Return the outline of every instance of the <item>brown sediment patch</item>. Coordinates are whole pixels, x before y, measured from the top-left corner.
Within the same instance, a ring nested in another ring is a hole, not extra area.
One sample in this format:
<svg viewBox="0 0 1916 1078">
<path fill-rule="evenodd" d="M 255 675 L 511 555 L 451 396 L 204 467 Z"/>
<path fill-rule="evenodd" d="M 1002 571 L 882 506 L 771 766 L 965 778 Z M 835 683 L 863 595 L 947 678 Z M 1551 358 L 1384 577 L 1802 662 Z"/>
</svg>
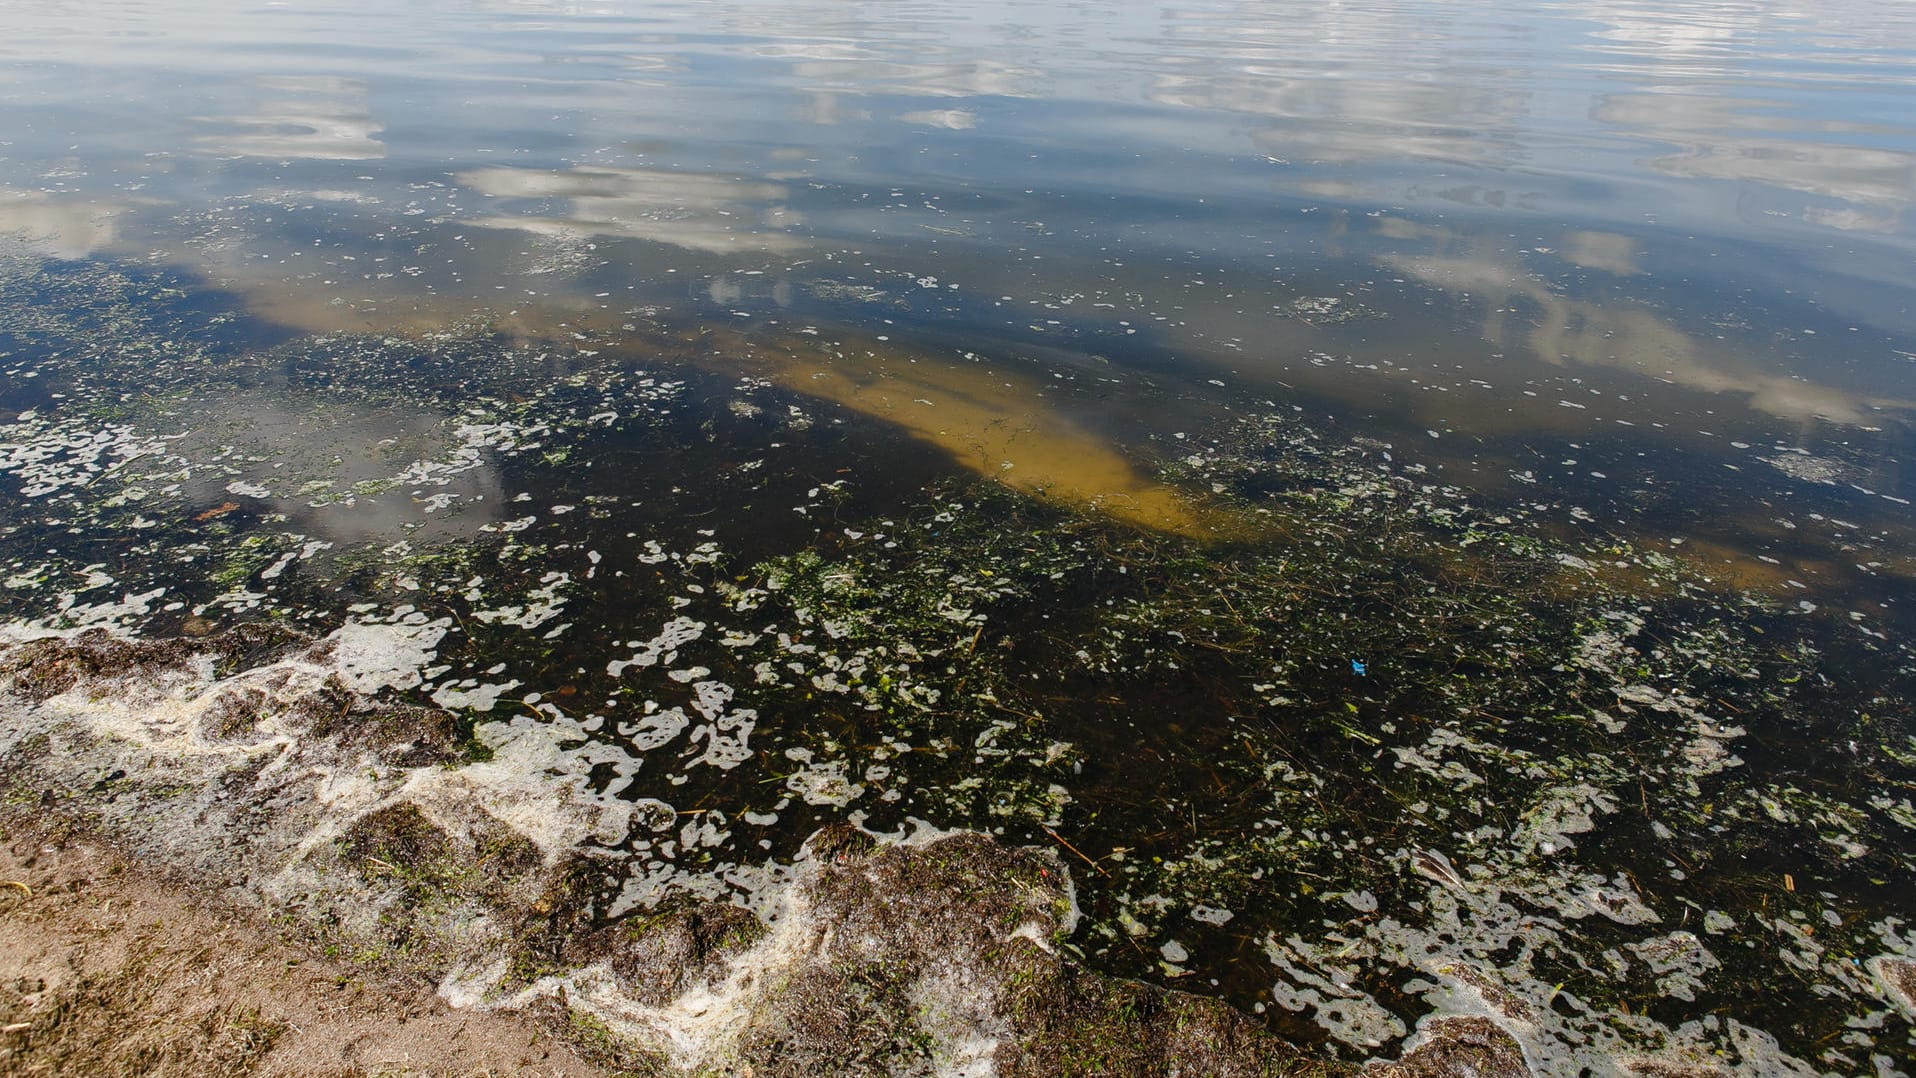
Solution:
<svg viewBox="0 0 1916 1078">
<path fill-rule="evenodd" d="M 1123 443 L 1127 429 L 1143 437 L 1152 417 L 1129 423 L 1116 438 L 1084 419 L 1107 406 L 1022 363 L 968 359 L 823 325 L 817 337 L 768 325 L 748 331 L 715 323 L 662 322 L 583 297 L 544 296 L 498 310 L 474 306 L 476 298 L 438 295 L 401 282 L 379 296 L 304 287 L 298 281 L 240 279 L 231 284 L 261 316 L 308 331 L 427 335 L 482 326 L 532 348 L 603 353 L 599 362 L 648 362 L 661 357 L 731 373 L 746 373 L 891 423 L 948 453 L 956 464 L 1017 490 L 1153 530 L 1206 539 L 1265 537 L 1255 520 L 1223 510 L 1200 492 L 1161 482 Z M 1645 309 L 1596 310 L 1552 294 L 1515 265 L 1468 256 L 1403 256 L 1399 267 L 1435 285 L 1506 294 L 1526 312 L 1539 303 L 1547 318 L 1493 312 L 1484 334 L 1493 343 L 1523 346 L 1554 365 L 1612 367 L 1670 381 L 1701 393 L 1754 393 L 1753 407 L 1783 415 L 1824 414 L 1853 423 L 1868 406 L 1901 407 L 1895 400 L 1850 399 L 1842 391 L 1743 371 L 1738 360 Z M 1865 560 L 1887 562 L 1861 571 L 1829 536 L 1779 530 L 1772 511 L 1725 508 L 1690 526 L 1677 526 L 1691 545 L 1667 553 L 1694 563 L 1725 584 L 1787 596 L 1794 580 L 1847 593 L 1875 574 L 1909 575 L 1909 565 L 1884 553 L 1896 545 L 1880 535 L 1863 552 Z M 1516 474 L 1534 459 L 1485 444 L 1484 436 L 1554 432 L 1569 437 L 1591 434 L 1589 412 L 1544 406 L 1511 409 L 1503 395 L 1470 410 L 1469 436 L 1402 445 L 1399 454 L 1436 465 L 1492 499 L 1528 497 Z M 1352 399 L 1327 379 L 1348 379 L 1347 370 L 1310 368 L 1283 375 L 1335 399 Z M 1632 533 L 1641 527 L 1624 503 L 1605 513 L 1605 527 Z M 1640 430 L 1632 436 L 1681 445 L 1681 433 Z M 1895 522 L 1866 516 L 1867 528 L 1901 534 Z M 1145 393 L 1134 385 L 1109 389 L 1136 403 Z M 458 518 L 464 526 L 480 520 L 470 508 Z"/>
<path fill-rule="evenodd" d="M 948 452 L 958 465 L 1013 489 L 1154 530 L 1201 539 L 1243 537 L 1253 529 L 1247 521 L 1207 505 L 1143 472 L 1116 442 L 1071 417 L 1069 402 L 1026 372 L 973 359 L 951 359 L 894 347 L 888 342 L 865 339 L 819 341 L 793 336 L 758 339 L 713 329 L 696 335 L 688 358 L 770 380 L 794 392 L 827 400 L 897 425 Z"/>
<path fill-rule="evenodd" d="M 1739 549 L 1692 537 L 1679 546 L 1649 551 L 1669 560 L 1667 565 L 1644 560 L 1645 549 L 1616 546 L 1610 553 L 1587 549 L 1584 556 L 1560 557 L 1558 570 L 1540 583 L 1539 596 L 1561 598 L 1586 594 L 1590 585 L 1642 594 L 1653 594 L 1670 584 L 1671 568 L 1681 565 L 1699 581 L 1707 582 L 1729 594 L 1748 592 L 1779 598 L 1792 592 L 1790 581 L 1801 575 L 1786 565 L 1765 563 Z M 1545 532 L 1565 542 L 1574 538 L 1572 529 L 1563 528 Z"/>
<path fill-rule="evenodd" d="M 505 313 L 479 311 L 439 296 L 323 298 L 321 294 L 275 281 L 231 283 L 259 315 L 310 332 L 424 334 L 485 321 L 493 330 L 528 344 L 576 346 L 582 338 L 640 361 L 657 356 L 761 378 L 804 396 L 822 399 L 898 426 L 947 452 L 958 465 L 1017 490 L 1138 526 L 1200 539 L 1243 538 L 1256 531 L 1250 522 L 1205 504 L 1144 472 L 1116 441 L 1072 417 L 1070 400 L 1026 371 L 898 347 L 892 343 L 835 330 L 831 341 L 794 334 L 750 334 L 711 325 L 684 329 L 647 321 L 634 324 L 615 312 L 578 303 L 534 302 Z"/>
<path fill-rule="evenodd" d="M 1426 1021 L 1420 1030 L 1416 1045 L 1395 1062 L 1374 1064 L 1363 1072 L 1365 1078 L 1443 1078 L 1447 1076 L 1470 1075 L 1476 1078 L 1527 1078 L 1530 1074 L 1520 1045 L 1495 1022 L 1480 1016 L 1439 1016 Z"/>
<path fill-rule="evenodd" d="M 180 884 L 143 870 L 97 842 L 65 840 L 9 815 L 10 840 L 0 850 L 0 1003 L 0 1072 L 12 1075 L 140 1074 L 158 1076 L 511 1074 L 549 1078 L 590 1078 L 606 1073 L 539 1026 L 516 1015 L 453 1011 L 421 984 L 379 981 L 376 972 L 353 962 L 321 955 L 233 910 L 194 901 Z"/>
<path fill-rule="evenodd" d="M 1652 594 L 1669 584 L 1667 568 L 1643 557 L 1648 552 L 1682 567 L 1696 581 L 1726 596 L 1751 595 L 1795 602 L 1808 598 L 1820 605 L 1862 601 L 1871 598 L 1878 578 L 1905 581 L 1916 577 L 1916 562 L 1901 555 L 1872 551 L 1855 556 L 1873 561 L 1868 568 L 1820 556 L 1814 548 L 1793 553 L 1786 551 L 1769 561 L 1750 547 L 1691 535 L 1676 544 L 1652 535 L 1629 536 L 1626 540 L 1641 544 L 1633 548 L 1617 546 L 1614 558 L 1590 553 L 1583 567 L 1567 566 L 1557 576 L 1569 586 L 1547 592 L 1553 595 L 1575 594 L 1580 577 L 1639 594 Z M 1576 536 L 1570 528 L 1545 533 L 1568 543 Z"/>
</svg>

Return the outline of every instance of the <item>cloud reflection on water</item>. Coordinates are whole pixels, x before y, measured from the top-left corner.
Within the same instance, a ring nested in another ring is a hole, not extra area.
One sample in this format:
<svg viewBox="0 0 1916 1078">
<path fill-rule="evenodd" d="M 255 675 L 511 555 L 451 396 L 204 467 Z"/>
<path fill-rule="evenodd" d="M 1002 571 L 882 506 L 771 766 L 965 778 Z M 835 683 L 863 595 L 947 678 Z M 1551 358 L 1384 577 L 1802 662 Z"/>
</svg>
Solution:
<svg viewBox="0 0 1916 1078">
<path fill-rule="evenodd" d="M 1669 5 L 1582 3 L 1556 5 L 1557 14 L 1596 26 L 1565 42 L 1528 40 L 1532 32 L 1456 4 L 1412 2 L 1299 10 L 1280 18 L 1264 3 L 1182 4 L 1165 8 L 1165 46 L 1151 58 L 1150 99 L 1162 105 L 1248 115 L 1267 122 L 1247 133 L 1257 150 L 1289 164 L 1390 166 L 1411 159 L 1449 161 L 1477 167 L 1622 177 L 1641 168 L 1683 179 L 1741 182 L 1838 201 L 1847 205 L 1795 207 L 1789 216 L 1827 227 L 1894 233 L 1916 191 L 1916 156 L 1892 146 L 1916 137 L 1906 119 L 1857 123 L 1828 117 L 1853 114 L 1861 71 L 1818 72 L 1806 36 L 1838 37 L 1849 58 L 1892 74 L 1916 48 L 1916 20 L 1907 11 L 1859 0 L 1810 13 L 1759 3 Z M 1307 175 L 1298 181 L 1311 191 L 1351 190 L 1348 180 Z M 1853 11 L 1881 33 L 1868 39 L 1846 21 Z M 1777 87 L 1778 100 L 1745 97 L 1750 85 Z M 1675 147 L 1646 157 L 1625 139 Z"/>
<path fill-rule="evenodd" d="M 693 250 L 723 254 L 745 251 L 784 253 L 801 249 L 801 240 L 785 231 L 800 224 L 799 216 L 781 203 L 786 196 L 783 186 L 708 173 L 638 168 L 603 167 L 560 170 L 501 168 L 475 169 L 458 174 L 458 181 L 489 197 L 523 203 L 564 202 L 561 212 L 498 213 L 473 221 L 483 227 L 562 236 L 592 235 L 637 238 Z"/>
<path fill-rule="evenodd" d="M 261 103 L 257 112 L 227 117 L 205 117 L 205 122 L 226 129 L 197 139 L 202 149 L 216 154 L 284 159 L 375 160 L 387 156 L 387 145 L 376 137 L 384 127 L 369 114 L 366 84 L 358 80 L 323 76 L 271 76 L 258 79 L 259 86 L 277 95 Z"/>
<path fill-rule="evenodd" d="M 1882 418 L 1873 408 L 1909 409 L 1916 402 L 1858 394 L 1797 376 L 1763 371 L 1699 340 L 1652 310 L 1635 304 L 1572 299 L 1553 291 L 1514 262 L 1491 255 L 1391 255 L 1382 260 L 1388 267 L 1450 292 L 1485 309 L 1484 338 L 1498 347 L 1522 347 L 1545 364 L 1620 371 L 1689 390 L 1745 397 L 1751 407 L 1787 420 L 1821 419 L 1858 425 Z"/>
<path fill-rule="evenodd" d="M 1729 180 L 1765 185 L 1849 203 L 1842 211 L 1810 206 L 1803 211 L 1806 221 L 1852 230 L 1895 232 L 1902 210 L 1916 195 L 1916 154 L 1859 144 L 1862 139 L 1894 134 L 1860 125 L 1790 117 L 1780 102 L 1738 100 L 1682 93 L 1612 95 L 1602 100 L 1595 114 L 1599 120 L 1678 148 L 1677 152 L 1648 158 L 1641 163 L 1661 173 L 1688 179 Z M 1834 141 L 1831 136 L 1854 133 L 1857 141 Z"/>
<path fill-rule="evenodd" d="M 0 236 L 13 236 L 37 253 L 63 259 L 83 258 L 110 245 L 116 238 L 118 207 L 106 204 L 53 198 L 33 192 L 19 191 L 0 186 Z"/>
</svg>

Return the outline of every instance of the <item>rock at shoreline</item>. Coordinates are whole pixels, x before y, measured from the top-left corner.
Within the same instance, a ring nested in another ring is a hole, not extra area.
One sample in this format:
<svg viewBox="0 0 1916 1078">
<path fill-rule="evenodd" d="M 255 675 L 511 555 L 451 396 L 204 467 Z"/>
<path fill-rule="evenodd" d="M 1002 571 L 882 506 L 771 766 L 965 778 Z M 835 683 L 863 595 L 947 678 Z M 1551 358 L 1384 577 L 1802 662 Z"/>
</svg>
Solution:
<svg viewBox="0 0 1916 1078">
<path fill-rule="evenodd" d="M 995 1074 L 1005 1078 L 1065 1074 L 1260 1075 L 1290 1073 L 1308 1065 L 1295 1050 L 1222 1002 L 1095 975 L 1061 954 L 1058 945 L 1077 920 L 1067 874 L 1050 854 L 1006 847 L 977 833 L 956 833 L 928 841 L 881 845 L 842 825 L 820 832 L 771 932 L 732 958 L 721 978 L 662 1007 L 627 1011 L 627 1029 L 689 1046 L 702 1031 L 708 1037 L 677 1061 L 687 1067 L 749 1068 L 756 1076 L 938 1074 Z M 668 962 L 681 949 L 668 946 L 653 953 Z M 717 1012 L 734 1018 L 716 1025 L 700 1021 Z M 684 931 L 670 921 L 663 931 L 676 938 Z M 632 973 L 659 975 L 641 963 Z"/>
<path fill-rule="evenodd" d="M 1886 997 L 1912 1019 L 1916 1019 L 1916 961 L 1906 957 L 1885 955 L 1872 960 L 1870 967 Z"/>
<path fill-rule="evenodd" d="M 1362 1072 L 1365 1078 L 1529 1078 L 1530 1072 L 1519 1044 L 1492 1020 L 1478 1016 L 1437 1016 L 1425 1021 L 1413 1046 L 1397 1062 L 1372 1064 Z"/>
</svg>

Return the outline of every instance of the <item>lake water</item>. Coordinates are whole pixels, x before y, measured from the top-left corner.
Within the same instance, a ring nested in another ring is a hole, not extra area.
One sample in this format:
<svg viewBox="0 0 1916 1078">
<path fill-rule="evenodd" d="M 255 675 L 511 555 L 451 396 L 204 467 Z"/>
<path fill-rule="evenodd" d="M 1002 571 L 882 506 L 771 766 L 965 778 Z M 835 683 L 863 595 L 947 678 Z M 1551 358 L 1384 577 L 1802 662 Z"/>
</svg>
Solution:
<svg viewBox="0 0 1916 1078">
<path fill-rule="evenodd" d="M 745 901 L 818 823 L 985 828 L 1065 852 L 1088 915 L 1075 943 L 1096 967 L 1222 996 L 1332 1055 L 1395 1049 L 1421 1014 L 1457 1005 L 1459 962 L 1527 1002 L 1540 1056 L 1565 1073 L 1637 1052 L 1714 1053 L 1747 1070 L 1904 1073 L 1916 1032 L 1868 971 L 1873 957 L 1916 953 L 1916 749 L 1910 708 L 1916 481 L 1916 6 L 1895 2 L 996 3 L 14 0 L 0 14 L 0 484 L 0 610 L 22 633 L 97 624 L 159 636 L 272 617 L 316 631 L 429 618 L 431 658 L 401 690 L 470 716 L 482 743 L 514 723 L 574 724 L 551 775 L 597 797 L 718 822 L 605 837 L 628 861 L 603 896 L 617 914 L 679 889 Z"/>
</svg>

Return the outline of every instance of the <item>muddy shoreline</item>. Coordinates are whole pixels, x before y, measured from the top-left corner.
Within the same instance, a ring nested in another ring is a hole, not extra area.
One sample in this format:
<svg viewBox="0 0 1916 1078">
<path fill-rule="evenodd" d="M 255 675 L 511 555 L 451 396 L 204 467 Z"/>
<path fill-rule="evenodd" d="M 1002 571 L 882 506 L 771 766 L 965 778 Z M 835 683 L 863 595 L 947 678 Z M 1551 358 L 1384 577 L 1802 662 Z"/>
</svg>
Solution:
<svg viewBox="0 0 1916 1078">
<path fill-rule="evenodd" d="M 162 642 L 116 640 L 97 630 L 0 649 L 0 691 L 16 721 L 43 729 L 0 754 L 0 793 L 8 832 L 0 928 L 7 941 L 5 1073 L 314 1074 L 463 1073 L 705 1075 L 1213 1075 L 1520 1076 L 1534 1073 L 1521 1039 L 1534 1034 L 1535 1012 L 1480 971 L 1453 967 L 1444 974 L 1473 1005 L 1427 1016 L 1399 1062 L 1342 1063 L 1285 1042 L 1223 1002 L 1093 973 L 1068 953 L 1080 916 L 1069 867 L 1056 849 L 1015 849 L 978 833 L 926 830 L 889 841 L 841 824 L 813 834 L 765 920 L 724 901 L 685 901 L 609 917 L 594 904 L 595 859 L 514 829 L 475 793 L 421 781 L 472 767 L 431 713 L 387 706 L 315 671 L 339 660 L 340 643 L 258 631 Z M 148 776 L 115 768 L 89 786 L 76 780 L 137 745 L 70 720 L 117 705 L 151 709 L 133 721 L 190 725 L 198 742 L 243 736 L 243 714 L 274 760 L 149 761 Z M 300 804 L 327 766 L 410 772 L 402 794 L 370 806 Z M 1616 1061 L 1624 1074 L 1729 1074 L 1704 1058 L 1667 1056 Z M 253 664 L 189 696 L 179 686 L 242 655 Z M 1909 962 L 1891 958 L 1877 971 L 1887 990 L 1908 993 Z M 312 841 L 318 816 L 340 814 L 324 841 Z"/>
<path fill-rule="evenodd" d="M 1012 849 L 978 833 L 925 833 L 891 843 L 842 825 L 814 834 L 770 924 L 724 902 L 690 902 L 609 919 L 594 915 L 590 859 L 552 857 L 473 801 L 400 799 L 360 814 L 329 843 L 275 847 L 265 830 L 225 842 L 186 830 L 166 806 L 200 802 L 193 818 L 258 816 L 284 804 L 285 787 L 261 781 L 259 767 L 203 769 L 201 787 L 114 773 L 89 788 L 46 784 L 74 767 L 58 735 L 13 747 L 0 760 L 1 817 L 11 838 L 1 858 L 0 934 L 6 942 L 3 1073 L 302 1074 L 602 1074 L 859 1075 L 1335 1075 L 1358 1071 L 1286 1044 L 1222 1002 L 1092 973 L 1060 950 L 1080 918 L 1069 871 L 1055 851 Z M 9 704 L 55 709 L 237 652 L 308 662 L 332 646 L 243 633 L 196 641 L 134 643 L 91 633 L 0 648 Z M 456 766 L 430 716 L 358 701 L 358 726 L 342 727 L 307 697 L 284 697 L 275 729 L 302 758 L 415 768 Z M 1528 1074 L 1518 1042 L 1486 1016 L 1434 1017 L 1401 1063 L 1364 1067 L 1367 1075 Z M 232 686 L 197 701 L 201 735 L 232 726 Z M 350 919 L 345 903 L 362 902 L 374 915 Z"/>
<path fill-rule="evenodd" d="M 9 1076 L 138 1074 L 160 1076 L 313 1075 L 325 1076 L 517 1074 L 540 1078 L 595 1078 L 610 1073 L 564 1042 L 556 1025 L 535 1015 L 452 1010 L 427 987 L 313 948 L 294 927 L 257 918 L 209 897 L 200 881 L 167 875 L 55 820 L 9 808 L 0 814 L 8 838 L 0 849 L 0 1070 Z"/>
</svg>

